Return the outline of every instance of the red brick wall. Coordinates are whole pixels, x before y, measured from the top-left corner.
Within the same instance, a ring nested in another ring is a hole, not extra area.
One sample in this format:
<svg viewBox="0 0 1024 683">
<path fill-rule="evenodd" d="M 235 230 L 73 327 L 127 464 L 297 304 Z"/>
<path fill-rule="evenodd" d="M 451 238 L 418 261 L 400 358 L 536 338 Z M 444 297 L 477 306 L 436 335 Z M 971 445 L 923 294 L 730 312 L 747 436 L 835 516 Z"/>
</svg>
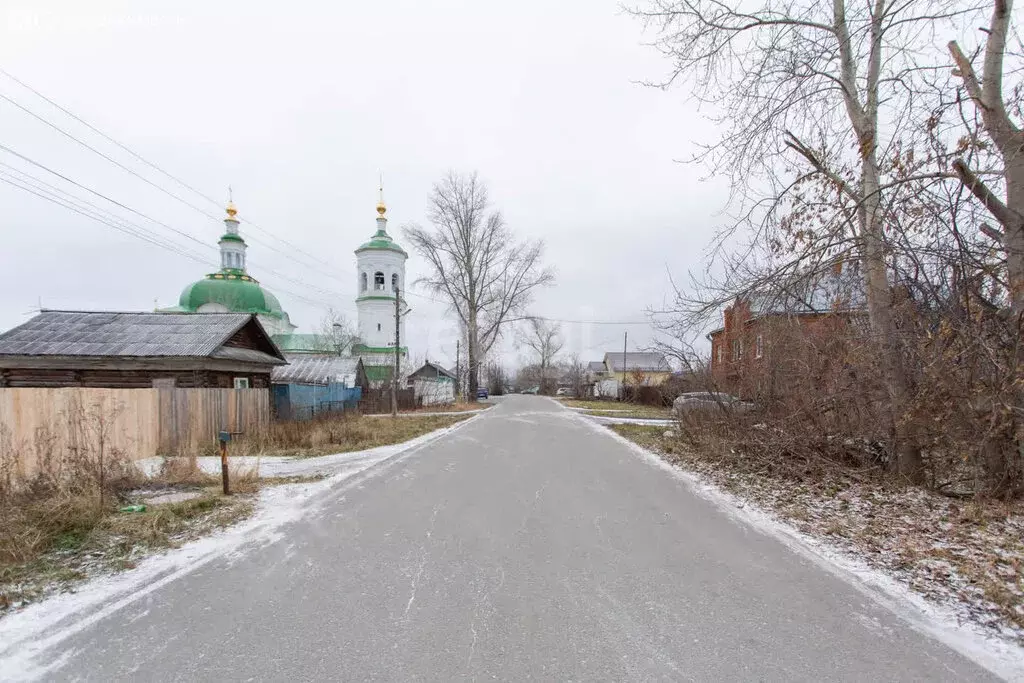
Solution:
<svg viewBox="0 0 1024 683">
<path fill-rule="evenodd" d="M 719 389 L 747 399 L 777 392 L 795 375 L 808 366 L 822 367 L 821 358 L 812 362 L 807 356 L 829 353 L 829 341 L 848 334 L 850 321 L 847 315 L 829 313 L 820 315 L 776 316 L 751 320 L 749 305 L 744 302 L 738 302 L 724 311 L 722 329 L 711 335 L 712 347 L 711 367 L 713 380 Z M 742 354 L 737 358 L 736 342 L 742 342 Z M 757 357 L 758 336 L 761 340 L 762 355 Z"/>
</svg>

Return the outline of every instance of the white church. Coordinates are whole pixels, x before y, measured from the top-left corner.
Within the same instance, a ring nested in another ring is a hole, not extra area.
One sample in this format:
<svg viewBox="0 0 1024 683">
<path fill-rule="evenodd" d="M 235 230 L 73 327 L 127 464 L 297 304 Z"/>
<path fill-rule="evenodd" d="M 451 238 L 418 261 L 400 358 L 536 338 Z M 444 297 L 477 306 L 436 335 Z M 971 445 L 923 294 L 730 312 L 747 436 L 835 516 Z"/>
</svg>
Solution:
<svg viewBox="0 0 1024 683">
<path fill-rule="evenodd" d="M 408 255 L 387 233 L 386 208 L 382 193 L 377 206 L 377 229 L 372 238 L 355 250 L 357 265 L 357 287 L 358 341 L 352 349 L 352 354 L 361 357 L 371 382 L 384 379 L 383 375 L 390 377 L 390 372 L 382 369 L 394 367 L 396 302 L 398 298 L 398 331 L 400 340 L 407 339 L 404 322 L 407 305 L 401 294 L 405 288 L 405 266 Z M 400 357 L 407 358 L 407 346 L 403 345 L 399 348 Z"/>
<path fill-rule="evenodd" d="M 405 287 L 405 265 L 409 255 L 387 233 L 387 211 L 382 191 L 377 205 L 376 232 L 355 250 L 357 269 L 356 294 L 357 322 L 357 341 L 351 349 L 352 356 L 361 358 L 370 384 L 379 386 L 392 378 L 395 365 L 395 331 L 396 297 L 398 301 L 401 345 L 399 351 L 402 368 L 408 356 L 404 317 L 408 306 L 401 295 Z M 289 354 L 325 353 L 320 335 L 295 332 L 295 327 L 275 296 L 248 273 L 246 262 L 247 246 L 239 231 L 239 221 L 234 203 L 229 202 L 225 220 L 226 232 L 220 237 L 221 269 L 185 287 L 180 296 L 178 306 L 161 310 L 199 313 L 216 312 L 253 312 L 284 353 Z"/>
</svg>

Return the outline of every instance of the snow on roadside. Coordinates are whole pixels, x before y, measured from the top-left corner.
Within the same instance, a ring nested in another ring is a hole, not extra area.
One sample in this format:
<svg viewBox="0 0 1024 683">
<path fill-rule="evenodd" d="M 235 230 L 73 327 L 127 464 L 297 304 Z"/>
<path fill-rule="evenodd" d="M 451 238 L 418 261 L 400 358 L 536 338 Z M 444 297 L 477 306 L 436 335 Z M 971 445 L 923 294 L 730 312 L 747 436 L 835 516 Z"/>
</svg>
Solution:
<svg viewBox="0 0 1024 683">
<path fill-rule="evenodd" d="M 275 456 L 229 456 L 229 465 L 244 470 L 259 466 L 259 476 L 264 477 L 275 477 L 331 475 L 368 463 L 372 465 L 395 454 L 438 438 L 468 421 L 464 420 L 453 425 L 432 431 L 405 442 L 381 446 L 369 449 L 315 457 Z M 135 462 L 146 476 L 151 477 L 158 473 L 164 461 L 163 457 L 152 457 Z M 220 474 L 220 457 L 197 457 L 199 468 L 208 474 Z"/>
<path fill-rule="evenodd" d="M 156 590 L 229 553 L 245 553 L 267 546 L 283 538 L 285 526 L 317 511 L 328 499 L 328 495 L 358 482 L 345 482 L 358 475 L 377 476 L 388 466 L 411 456 L 422 447 L 477 419 L 474 417 L 405 442 L 359 452 L 296 460 L 290 463 L 271 463 L 278 476 L 330 473 L 328 478 L 315 482 L 266 487 L 259 492 L 256 513 L 245 521 L 175 549 L 145 558 L 134 569 L 89 580 L 72 593 L 59 594 L 0 618 L 0 681 L 36 680 L 60 666 L 60 660 L 44 666 L 36 662 L 39 656 L 59 643 Z"/>
<path fill-rule="evenodd" d="M 644 426 L 673 426 L 677 424 L 676 420 L 661 418 L 640 418 L 618 417 L 588 414 L 582 415 L 589 420 L 603 424 L 630 424 Z"/>
<path fill-rule="evenodd" d="M 1024 649 L 1017 642 L 1018 634 L 1006 629 L 999 631 L 979 625 L 966 605 L 949 600 L 929 599 L 912 589 L 904 576 L 872 567 L 854 547 L 835 543 L 834 539 L 812 536 L 749 499 L 737 496 L 717 486 L 705 475 L 668 462 L 657 454 L 587 418 L 586 423 L 596 431 L 619 441 L 651 465 L 667 472 L 686 483 L 690 489 L 716 506 L 738 522 L 751 526 L 775 538 L 794 551 L 809 559 L 822 568 L 847 582 L 906 621 L 917 630 L 938 640 L 1004 679 L 1024 681 Z"/>
</svg>

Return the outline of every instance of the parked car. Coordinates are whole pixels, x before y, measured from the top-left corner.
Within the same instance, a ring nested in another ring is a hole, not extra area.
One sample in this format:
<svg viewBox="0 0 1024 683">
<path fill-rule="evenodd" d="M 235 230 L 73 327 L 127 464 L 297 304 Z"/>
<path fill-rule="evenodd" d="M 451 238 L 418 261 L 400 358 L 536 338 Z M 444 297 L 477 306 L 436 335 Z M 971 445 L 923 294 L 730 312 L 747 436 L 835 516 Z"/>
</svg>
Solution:
<svg viewBox="0 0 1024 683">
<path fill-rule="evenodd" d="M 538 394 L 539 390 L 539 387 L 535 386 L 536 387 L 531 387 L 524 390 L 523 390 L 522 394 L 534 394 L 532 395 Z"/>
<path fill-rule="evenodd" d="M 570 388 L 566 387 L 562 387 L 557 389 L 556 396 L 571 396 L 572 392 Z"/>
<path fill-rule="evenodd" d="M 478 400 L 483 399 L 489 399 L 489 393 L 487 387 L 478 387 L 476 396 Z"/>
<path fill-rule="evenodd" d="M 741 412 L 747 412 L 754 407 L 752 403 L 744 401 L 734 396 L 720 392 L 703 391 L 705 392 L 689 392 L 681 394 L 673 401 L 673 413 L 678 415 L 688 412 L 704 410 L 719 410 Z"/>
</svg>

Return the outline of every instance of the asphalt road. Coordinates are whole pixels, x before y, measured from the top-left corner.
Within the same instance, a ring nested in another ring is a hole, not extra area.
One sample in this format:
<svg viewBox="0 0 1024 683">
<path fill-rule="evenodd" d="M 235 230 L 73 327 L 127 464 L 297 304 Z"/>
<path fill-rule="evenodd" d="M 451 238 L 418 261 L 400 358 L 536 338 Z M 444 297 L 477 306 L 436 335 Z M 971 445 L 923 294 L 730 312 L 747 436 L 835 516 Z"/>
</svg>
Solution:
<svg viewBox="0 0 1024 683">
<path fill-rule="evenodd" d="M 738 523 L 665 472 L 646 463 L 626 447 L 545 398 L 514 396 L 442 439 L 354 484 L 332 489 L 314 513 L 288 527 L 283 541 L 214 561 L 124 607 L 67 640 L 50 655 L 65 662 L 47 678 L 103 681 L 250 680 L 740 680 L 986 680 L 990 675 L 950 649 L 920 633 L 840 579 L 766 535 Z"/>
</svg>

